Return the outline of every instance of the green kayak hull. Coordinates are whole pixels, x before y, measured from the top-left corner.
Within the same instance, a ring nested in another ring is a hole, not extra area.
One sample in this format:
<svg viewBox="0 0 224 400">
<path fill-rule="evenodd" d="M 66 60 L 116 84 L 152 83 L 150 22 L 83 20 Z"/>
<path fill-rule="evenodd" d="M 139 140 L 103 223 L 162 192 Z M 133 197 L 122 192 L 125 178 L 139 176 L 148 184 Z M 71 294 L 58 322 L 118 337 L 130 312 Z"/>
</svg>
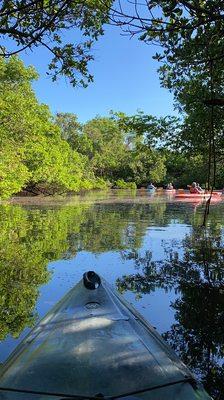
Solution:
<svg viewBox="0 0 224 400">
<path fill-rule="evenodd" d="M 151 400 L 188 400 L 211 399 L 201 385 L 196 383 L 193 376 L 188 369 L 178 358 L 161 337 L 117 292 L 113 291 L 109 284 L 90 271 L 87 280 L 82 280 L 47 314 L 14 351 L 0 370 L 0 399 L 49 399 L 64 398 L 71 395 L 83 397 L 127 397 L 135 399 L 140 398 Z M 35 396 L 25 394 L 21 391 L 38 392 Z M 20 391 L 20 393 L 3 390 L 8 388 Z"/>
</svg>

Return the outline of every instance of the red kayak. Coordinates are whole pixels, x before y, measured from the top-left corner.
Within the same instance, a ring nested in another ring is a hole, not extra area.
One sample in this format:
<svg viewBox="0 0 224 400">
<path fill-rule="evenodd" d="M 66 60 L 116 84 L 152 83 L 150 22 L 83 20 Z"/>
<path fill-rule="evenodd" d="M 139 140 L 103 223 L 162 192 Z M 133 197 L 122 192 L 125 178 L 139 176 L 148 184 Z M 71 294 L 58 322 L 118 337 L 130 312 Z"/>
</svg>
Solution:
<svg viewBox="0 0 224 400">
<path fill-rule="evenodd" d="M 207 200 L 210 198 L 210 194 L 208 193 L 180 193 L 175 195 L 175 198 L 179 200 L 190 200 L 195 201 L 199 200 L 200 201 Z M 220 196 L 221 196 L 219 192 L 213 192 L 212 195 L 212 200 L 218 201 L 221 200 Z"/>
<path fill-rule="evenodd" d="M 222 191 L 213 191 L 212 194 L 217 196 L 221 196 L 223 194 Z"/>
</svg>

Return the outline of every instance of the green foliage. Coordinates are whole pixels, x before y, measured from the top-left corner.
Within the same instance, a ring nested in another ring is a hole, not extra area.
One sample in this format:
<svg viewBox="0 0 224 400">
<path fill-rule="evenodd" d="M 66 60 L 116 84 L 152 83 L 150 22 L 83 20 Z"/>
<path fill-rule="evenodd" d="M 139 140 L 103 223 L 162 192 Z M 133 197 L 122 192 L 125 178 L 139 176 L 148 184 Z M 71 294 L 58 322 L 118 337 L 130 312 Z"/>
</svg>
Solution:
<svg viewBox="0 0 224 400">
<path fill-rule="evenodd" d="M 155 183 L 163 182 L 166 174 L 165 157 L 155 150 L 152 150 L 145 145 L 138 145 L 133 155 L 133 157 L 130 165 L 131 173 L 130 173 L 133 179 L 137 185 L 146 184 L 151 181 Z"/>
<path fill-rule="evenodd" d="M 171 79 L 182 79 L 190 72 L 189 65 L 195 65 L 198 71 L 202 70 L 201 66 L 205 63 L 212 51 L 216 55 L 216 59 L 220 60 L 223 53 L 223 17 L 222 13 L 223 9 L 221 0 L 203 1 L 179 1 L 155 0 L 147 2 L 143 7 L 140 1 L 136 1 L 129 9 L 125 9 L 125 1 L 121 1 L 117 7 L 115 6 L 113 22 L 125 27 L 128 33 L 140 35 L 140 39 L 147 43 L 156 43 L 160 45 L 160 51 L 155 54 L 154 58 L 159 61 L 163 61 L 167 82 Z"/>
<path fill-rule="evenodd" d="M 86 123 L 83 127 L 83 135 L 85 139 L 84 143 L 89 142 L 89 146 L 87 148 L 90 165 L 95 175 L 99 177 L 104 177 L 109 180 L 112 180 L 116 177 L 119 170 L 122 166 L 123 161 L 126 156 L 127 150 L 124 141 L 124 132 L 119 127 L 117 123 L 109 118 L 96 117 L 96 118 Z M 86 155 L 86 150 L 84 147 L 83 151 Z"/>
<path fill-rule="evenodd" d="M 126 132 L 127 137 L 126 138 L 127 143 L 135 147 L 137 143 L 143 143 L 148 145 L 148 147 L 157 148 L 161 147 L 167 140 L 170 136 L 178 127 L 178 119 L 175 117 L 167 116 L 158 118 L 154 116 L 145 114 L 141 111 L 138 111 L 135 115 L 129 116 L 122 112 L 111 112 L 111 117 L 117 122 L 119 127 Z"/>
<path fill-rule="evenodd" d="M 120 179 L 115 182 L 115 187 L 119 189 L 130 189 L 135 190 L 137 187 L 135 182 L 126 182 L 122 179 Z"/>
<path fill-rule="evenodd" d="M 73 149 L 79 150 L 79 145 L 80 135 L 81 125 L 78 121 L 78 119 L 76 115 L 71 113 L 57 113 L 56 115 L 55 122 L 58 127 L 59 127 L 62 139 L 66 140 Z"/>
<path fill-rule="evenodd" d="M 71 148 L 69 144 L 60 135 L 60 131 L 58 127 L 54 122 L 50 112 L 47 106 L 39 104 L 31 87 L 31 81 L 37 77 L 33 68 L 26 68 L 22 62 L 16 57 L 12 57 L 8 62 L 0 60 L 0 116 L 1 120 L 0 133 L 0 152 L 2 156 L 0 163 L 0 198 L 6 198 L 18 192 L 22 189 L 26 189 L 33 194 L 44 193 L 48 194 L 63 193 L 70 191 L 78 191 L 83 188 L 94 187 L 94 177 L 89 173 L 87 163 L 87 158 Z"/>
<path fill-rule="evenodd" d="M 206 89 L 205 87 L 203 96 L 200 91 L 201 82 L 199 79 L 197 84 L 189 81 L 186 87 L 186 91 L 179 92 L 179 109 L 184 111 L 184 117 L 182 121 L 173 117 L 157 118 L 138 112 L 136 115 L 128 116 L 123 113 L 113 113 L 112 117 L 126 133 L 129 146 L 132 149 L 131 154 L 125 167 L 125 174 L 121 177 L 126 180 L 134 180 L 138 185 L 145 184 L 150 181 L 162 184 L 165 182 L 174 182 L 175 186 L 180 187 L 185 187 L 193 181 L 197 181 L 205 185 L 208 181 L 208 152 L 211 123 L 209 119 L 209 111 L 204 104 L 200 101 L 195 100 L 196 95 L 200 97 L 205 97 Z M 222 154 L 224 145 L 223 140 L 223 119 L 222 110 L 215 110 L 214 114 L 215 124 L 215 139 L 218 152 L 216 156 L 217 169 L 216 176 L 216 187 L 223 187 L 223 177 L 224 171 Z"/>
<path fill-rule="evenodd" d="M 153 57 L 160 63 L 159 72 L 162 86 L 173 92 L 176 107 L 181 115 L 181 128 L 170 132 L 169 145 L 193 157 L 200 156 L 204 157 L 205 172 L 207 176 L 206 181 L 214 185 L 217 177 L 219 182 L 223 172 L 219 171 L 223 169 L 224 143 L 223 122 L 223 107 L 224 89 L 224 40 L 223 31 L 224 27 L 223 10 L 222 0 L 206 1 L 171 1 L 162 0 L 149 1 L 144 6 L 138 0 L 127 10 L 121 0 L 113 15 L 116 22 L 132 35 L 141 33 L 140 39 L 146 43 L 157 43 L 159 50 Z M 218 100 L 213 108 L 207 104 L 213 99 Z M 142 117 L 139 122 L 135 117 L 135 123 L 141 128 Z M 147 116 L 144 121 L 147 123 Z M 148 123 L 153 122 L 148 119 Z"/>
<path fill-rule="evenodd" d="M 87 157 L 89 161 L 88 165 L 89 169 L 96 178 L 102 178 L 114 183 L 121 180 L 139 185 L 147 183 L 151 180 L 157 182 L 161 182 L 165 176 L 166 169 L 164 163 L 166 158 L 156 149 L 156 144 L 164 139 L 173 122 L 166 118 L 160 119 L 150 116 L 146 116 L 140 113 L 135 116 L 128 116 L 123 113 L 112 113 L 110 118 L 97 117 L 82 126 L 78 125 L 77 118 L 75 115 L 67 114 L 61 114 L 56 118 L 57 123 L 60 127 L 62 136 L 67 137 L 67 141 L 72 144 L 73 148 Z"/>
<path fill-rule="evenodd" d="M 109 189 L 107 188 L 111 185 L 109 181 L 105 181 L 105 180 L 99 177 L 97 177 L 94 179 L 93 188 L 98 189 L 103 189 L 101 190 Z"/>
<path fill-rule="evenodd" d="M 16 193 L 28 182 L 30 175 L 29 171 L 23 163 L 23 155 L 20 150 L 16 150 L 13 146 L 6 142 L 5 144 L 1 146 L 0 151 L 0 198 L 9 198 L 12 194 Z"/>
<path fill-rule="evenodd" d="M 185 188 L 194 181 L 200 182 L 204 187 L 207 181 L 206 164 L 206 160 L 204 160 L 202 156 L 198 155 L 192 155 L 184 153 L 174 152 L 170 152 L 166 151 L 166 166 L 167 170 L 166 179 L 167 182 L 173 182 L 176 187 L 183 187 Z"/>
<path fill-rule="evenodd" d="M 118 124 L 118 126 L 126 132 L 127 138 L 126 140 L 130 150 L 125 170 L 126 174 L 125 179 L 132 180 L 138 185 L 146 184 L 150 181 L 157 183 L 159 183 L 163 181 L 166 175 L 165 155 L 161 153 L 160 148 L 167 145 L 167 140 L 177 124 L 177 119 L 168 117 L 162 118 L 157 118 L 150 115 L 146 115 L 140 112 L 132 116 L 128 116 L 120 112 L 118 113 L 112 113 L 112 117 Z"/>
<path fill-rule="evenodd" d="M 48 75 L 51 75 L 54 81 L 60 73 L 68 78 L 73 86 L 80 85 L 85 86 L 94 79 L 88 70 L 88 63 L 94 58 L 91 49 L 96 40 L 103 34 L 103 24 L 108 21 L 108 11 L 110 10 L 111 0 L 107 0 L 103 2 L 99 0 L 71 1 L 56 0 L 39 2 L 38 1 L 26 2 L 22 0 L 15 0 L 9 1 L 5 0 L 1 3 L 0 10 L 0 34 L 4 41 L 1 46 L 1 53 L 0 55 L 7 58 L 15 52 L 18 53 L 26 49 L 35 50 L 38 46 L 42 46 L 52 55 L 52 59 L 49 65 L 49 70 Z M 73 30 L 72 40 L 67 39 L 69 36 L 65 34 L 69 29 Z"/>
<path fill-rule="evenodd" d="M 67 191 L 79 191 L 82 187 L 82 179 L 84 174 L 85 162 L 84 158 L 70 148 L 67 142 L 60 139 L 52 140 L 52 138 L 41 137 L 37 142 L 28 143 L 26 154 L 26 164 L 30 172 L 29 189 L 33 188 L 33 190 L 46 192 L 50 194 L 59 193 L 64 193 Z"/>
<path fill-rule="evenodd" d="M 201 2 L 183 2 L 179 7 L 177 1 L 174 7 L 166 7 L 164 2 L 160 3 L 162 14 L 162 22 L 158 24 L 159 31 L 151 36 L 150 31 L 148 36 L 149 40 L 158 40 L 162 48 L 162 58 L 164 63 L 159 70 L 162 85 L 173 92 L 176 106 L 183 117 L 183 125 L 177 140 L 184 151 L 195 155 L 202 156 L 207 163 L 205 170 L 207 176 L 206 181 L 215 185 L 216 179 L 216 172 L 223 168 L 223 148 L 224 140 L 223 125 L 224 121 L 222 107 L 216 106 L 212 107 L 207 105 L 207 100 L 224 98 L 224 73 L 224 61 L 223 52 L 224 48 L 223 27 L 223 19 L 221 15 L 220 0 Z M 160 30 L 166 20 L 172 26 L 176 26 L 175 31 L 169 28 L 165 33 Z"/>
<path fill-rule="evenodd" d="M 12 57 L 9 61 L 0 60 L 0 116 L 1 120 L 0 133 L 0 151 L 1 155 L 0 168 L 0 198 L 6 198 L 25 189 L 32 194 L 59 194 L 95 189 L 104 189 L 121 180 L 123 187 L 133 182 L 138 186 L 145 185 L 150 181 L 160 184 L 171 180 L 178 186 L 185 186 L 195 180 L 205 184 L 208 180 L 206 169 L 210 123 L 205 116 L 207 110 L 205 105 L 194 100 L 196 95 L 206 97 L 207 89 L 198 76 L 183 83 L 185 90 L 176 94 L 180 110 L 185 116 L 182 122 L 172 117 L 158 118 L 138 112 L 130 117 L 120 112 L 111 114 L 109 118 L 97 117 L 84 124 L 79 123 L 76 115 L 69 113 L 59 113 L 54 119 L 47 106 L 38 103 L 31 85 L 32 81 L 38 76 L 32 67 L 26 68 L 18 58 Z M 218 174 L 218 185 L 223 185 L 222 151 L 224 144 L 222 127 L 224 122 L 221 110 L 214 110 L 216 146 L 221 150 L 216 158 Z"/>
</svg>

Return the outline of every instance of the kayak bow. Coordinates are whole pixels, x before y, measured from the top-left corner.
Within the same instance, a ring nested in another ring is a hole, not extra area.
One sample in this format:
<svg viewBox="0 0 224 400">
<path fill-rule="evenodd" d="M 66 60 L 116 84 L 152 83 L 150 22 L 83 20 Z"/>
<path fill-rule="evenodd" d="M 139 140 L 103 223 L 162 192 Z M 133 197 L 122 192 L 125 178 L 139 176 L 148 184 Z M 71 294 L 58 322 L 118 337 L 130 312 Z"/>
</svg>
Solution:
<svg viewBox="0 0 224 400">
<path fill-rule="evenodd" d="M 113 291 L 109 285 L 93 271 L 89 271 L 77 285 L 62 299 L 28 335 L 16 349 L 6 362 L 0 372 L 0 399 L 28 399 L 26 393 L 37 393 L 32 399 L 49 399 L 50 394 L 52 399 L 61 398 L 102 398 L 106 397 L 110 399 L 115 398 L 158 400 L 175 400 L 210 399 L 201 385 L 196 382 L 194 377 L 186 367 L 158 334 L 118 293 Z M 23 392 L 25 397 L 20 397 Z"/>
</svg>

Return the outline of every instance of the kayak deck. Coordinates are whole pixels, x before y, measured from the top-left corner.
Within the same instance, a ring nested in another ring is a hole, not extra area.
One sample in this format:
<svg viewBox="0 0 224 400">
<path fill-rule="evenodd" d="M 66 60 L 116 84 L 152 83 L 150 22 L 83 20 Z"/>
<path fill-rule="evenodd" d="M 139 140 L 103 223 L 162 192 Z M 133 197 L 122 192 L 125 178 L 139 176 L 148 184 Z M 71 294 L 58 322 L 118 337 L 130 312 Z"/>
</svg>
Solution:
<svg viewBox="0 0 224 400">
<path fill-rule="evenodd" d="M 112 290 L 104 280 L 96 290 L 88 290 L 81 281 L 56 305 L 16 349 L 3 367 L 0 374 L 0 386 L 41 392 L 60 393 L 65 397 L 70 394 L 93 397 L 100 393 L 104 396 L 117 396 L 146 390 L 146 392 L 133 396 L 139 398 L 164 400 L 168 398 L 175 400 L 210 399 L 201 386 L 196 389 L 188 382 L 174 383 L 193 378 L 190 373 L 156 332 L 135 310 L 116 294 Z M 21 393 L 16 395 L 0 391 L 0 399 L 21 399 Z M 166 384 L 171 385 L 147 392 L 147 389 Z M 50 398 L 39 395 L 31 398 L 40 399 Z"/>
</svg>

